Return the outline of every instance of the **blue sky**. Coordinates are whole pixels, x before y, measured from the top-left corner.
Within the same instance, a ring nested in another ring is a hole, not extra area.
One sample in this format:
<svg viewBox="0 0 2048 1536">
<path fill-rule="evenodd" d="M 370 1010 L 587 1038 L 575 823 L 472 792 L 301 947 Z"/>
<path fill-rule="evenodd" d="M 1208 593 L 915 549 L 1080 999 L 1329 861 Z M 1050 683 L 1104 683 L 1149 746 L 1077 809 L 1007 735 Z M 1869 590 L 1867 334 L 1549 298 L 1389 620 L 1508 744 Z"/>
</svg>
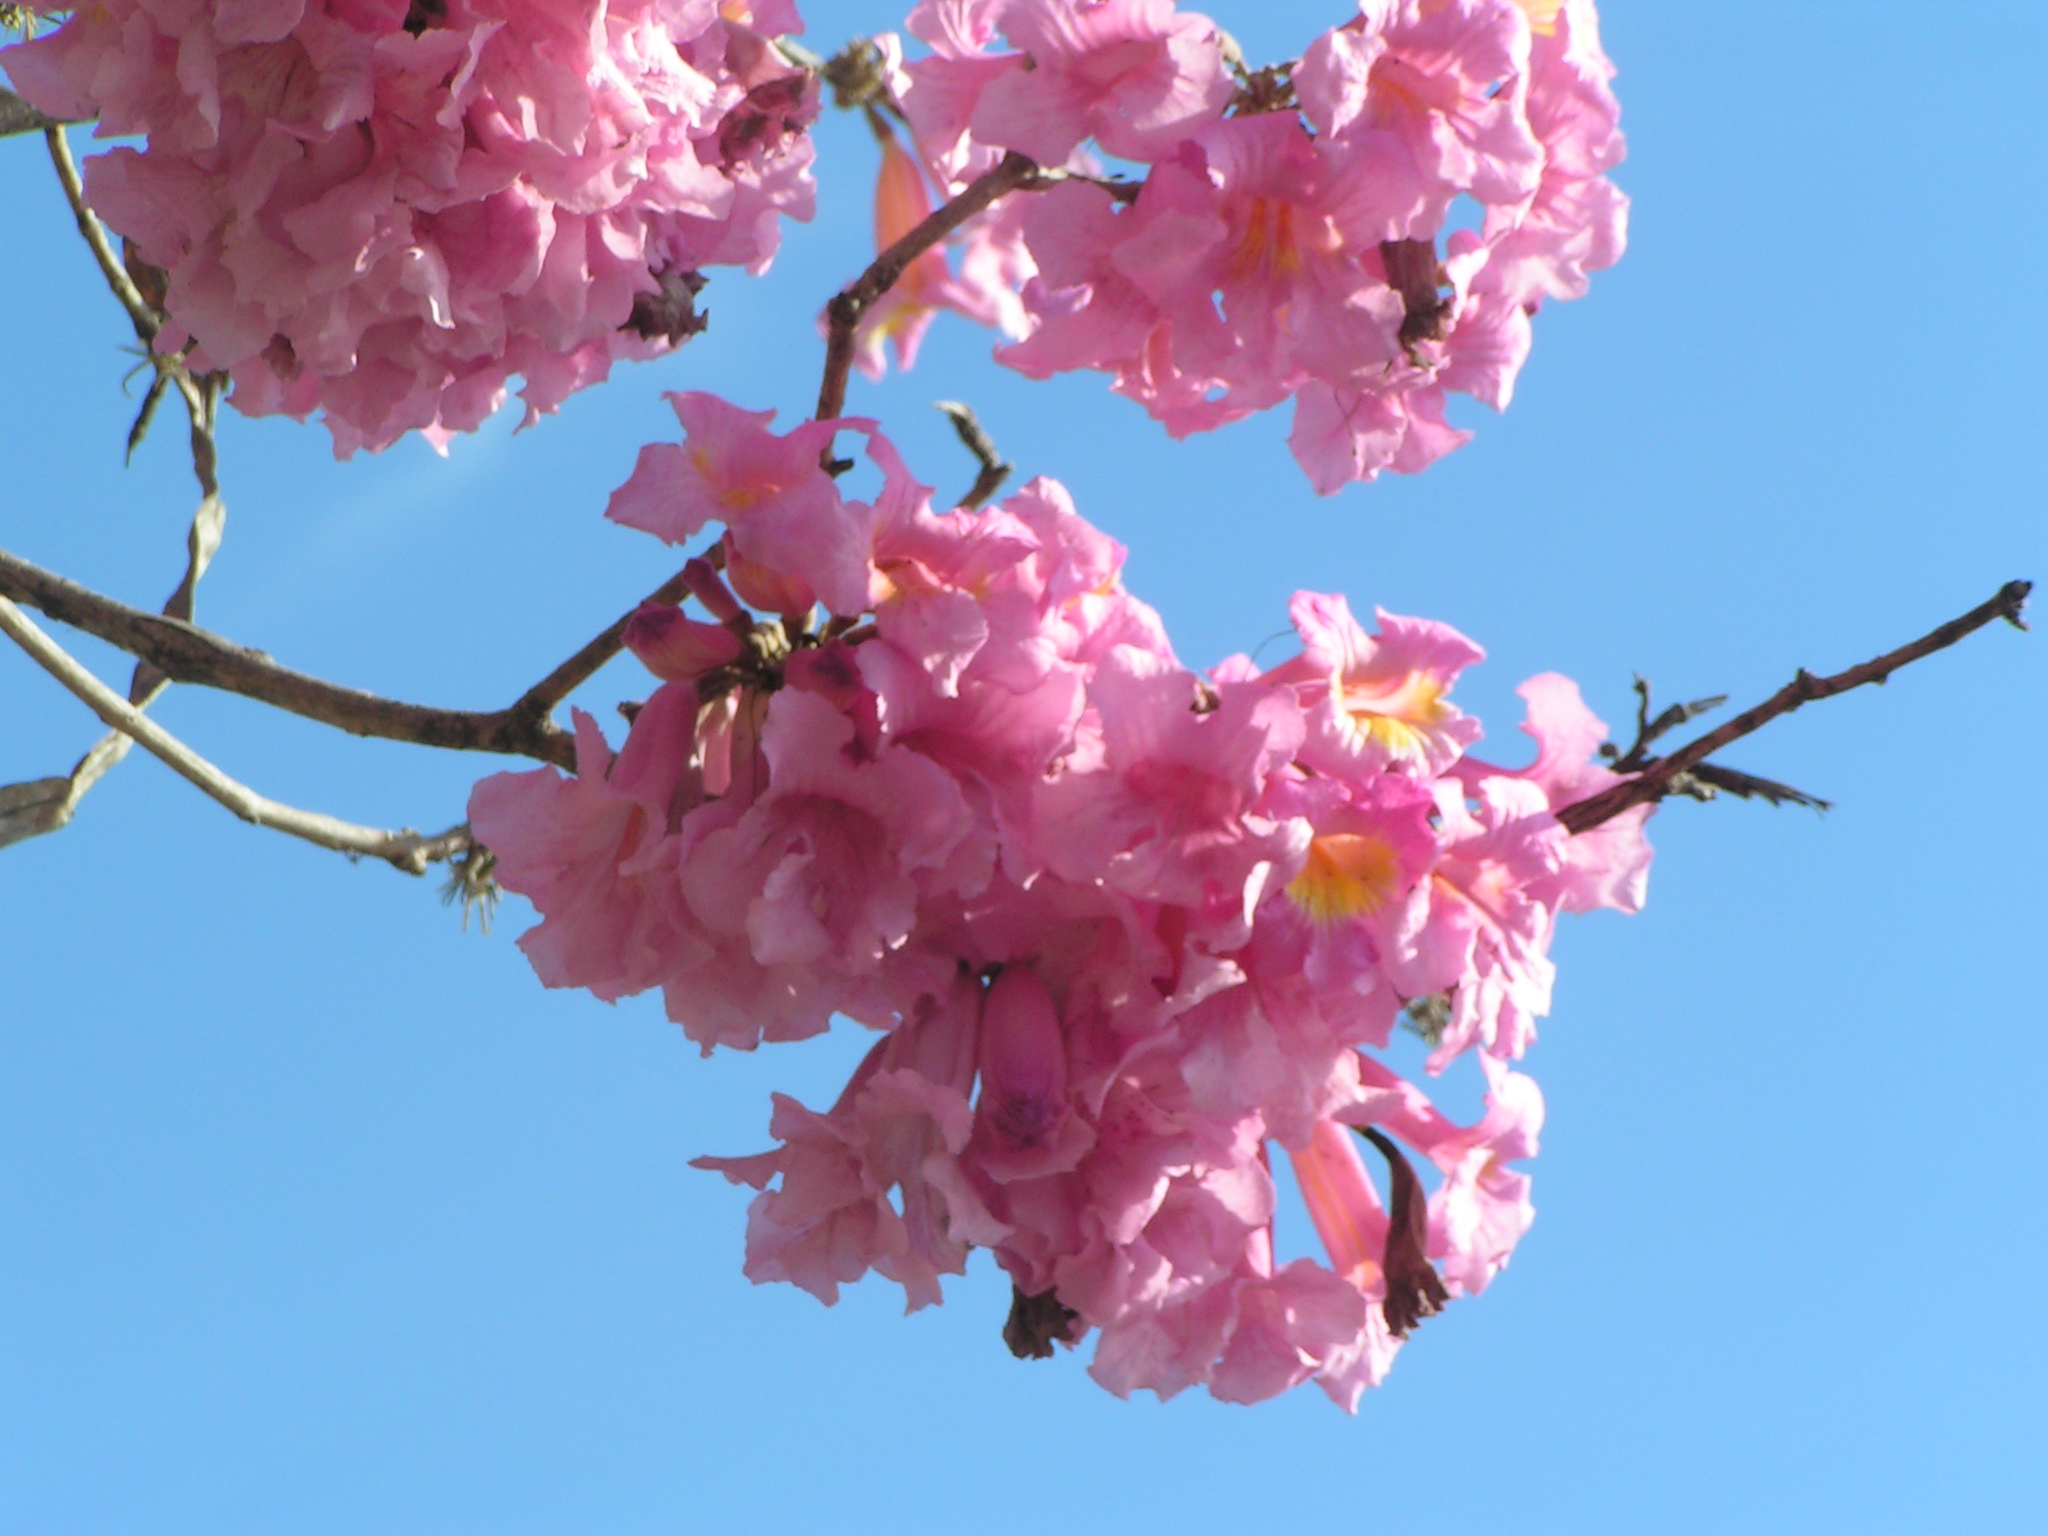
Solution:
<svg viewBox="0 0 2048 1536">
<path fill-rule="evenodd" d="M 1108 1398 L 1072 1358 L 1019 1365 L 998 1342 L 1008 1286 L 980 1261 L 940 1309 L 902 1319 L 896 1288 L 870 1281 L 832 1308 L 739 1275 L 744 1196 L 685 1160 L 763 1147 L 770 1089 L 827 1102 L 863 1043 L 853 1034 L 703 1061 L 647 998 L 612 1007 L 539 988 L 512 942 L 528 918 L 514 899 L 489 938 L 463 932 L 424 883 L 248 828 L 136 753 L 56 836 L 0 851 L 0 1530 L 32 1532 L 1072 1531 L 1323 1526 L 1405 1532 L 2033 1531 L 2045 1497 L 2043 1090 L 2048 641 L 1998 627 L 1890 682 L 1783 720 L 1730 759 L 1835 799 L 1828 817 L 1729 802 L 1661 810 L 1649 909 L 1565 924 L 1556 1007 L 1529 1062 L 1550 1103 L 1531 1234 L 1491 1291 L 1427 1324 L 1355 1420 L 1308 1391 L 1255 1409 Z M 1177 445 L 1088 375 L 1035 386 L 989 365 L 986 335 L 942 321 L 916 373 L 852 392 L 941 487 L 972 474 L 930 401 L 967 398 L 1022 469 L 1066 480 L 1084 513 L 1131 545 L 1130 585 L 1159 607 L 1191 664 L 1259 643 L 1300 585 L 1451 621 L 1491 652 L 1459 687 L 1501 758 L 1520 760 L 1515 683 L 1561 669 L 1619 726 L 1638 670 L 1669 696 L 1762 697 L 1800 666 L 1832 671 L 1912 637 L 2048 563 L 2043 58 L 2048 10 L 1986 4 L 1614 6 L 1605 21 L 1631 141 L 1632 250 L 1583 302 L 1546 310 L 1513 408 L 1431 472 L 1315 499 L 1285 453 L 1283 416 Z M 816 307 L 864 258 L 872 148 L 857 120 L 821 127 L 822 209 L 761 283 L 716 279 L 710 333 L 664 362 L 625 369 L 528 434 L 501 418 L 442 462 L 418 443 L 336 465 L 320 430 L 228 416 L 222 435 L 229 532 L 199 599 L 200 621 L 307 671 L 411 699 L 483 708 L 506 701 L 672 569 L 665 550 L 599 516 L 640 443 L 674 434 L 660 389 L 703 387 L 795 420 L 816 392 Z M 124 325 L 68 227 L 39 142 L 0 140 L 1 545 L 140 605 L 174 585 L 193 496 L 173 413 L 125 472 Z M 155 713 L 227 770 L 274 797 L 375 824 L 448 825 L 490 761 L 354 740 L 202 689 L 173 689 Z M 0 652 L 0 783 L 64 771 L 99 727 L 22 657 Z M 1289 3 L 1213 8 L 1255 58 L 1287 57 L 1342 9 Z M 896 18 L 844 2 L 806 8 L 821 46 Z M 623 663 L 585 692 L 600 714 L 644 687 Z M 125 675 L 105 647 L 65 635 L 106 678 Z"/>
</svg>

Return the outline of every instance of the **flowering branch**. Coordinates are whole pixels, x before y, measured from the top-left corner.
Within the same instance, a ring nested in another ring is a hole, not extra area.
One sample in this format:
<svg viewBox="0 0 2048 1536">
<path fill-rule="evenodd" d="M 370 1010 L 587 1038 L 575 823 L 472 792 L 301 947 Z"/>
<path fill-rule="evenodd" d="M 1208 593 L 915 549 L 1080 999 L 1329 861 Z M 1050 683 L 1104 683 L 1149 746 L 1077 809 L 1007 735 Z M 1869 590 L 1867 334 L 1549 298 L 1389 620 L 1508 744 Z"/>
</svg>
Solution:
<svg viewBox="0 0 2048 1536">
<path fill-rule="evenodd" d="M 814 419 L 832 421 L 842 413 L 855 349 L 855 332 L 864 313 L 894 286 L 911 263 L 971 218 L 1014 190 L 1032 190 L 1052 184 L 1058 177 L 1046 173 L 1030 158 L 1012 150 L 998 163 L 875 258 L 861 276 L 829 301 L 827 355 Z"/>
<path fill-rule="evenodd" d="M 2022 612 L 2033 583 L 2019 579 L 2005 584 L 1991 599 L 1915 641 L 1844 672 L 1819 678 L 1801 668 L 1794 680 L 1765 701 L 1665 757 L 1651 759 L 1640 774 L 1587 799 L 1559 809 L 1557 819 L 1573 833 L 1583 833 L 1638 805 L 1655 801 L 1676 790 L 1674 781 L 1720 749 L 1810 702 L 1828 698 L 1866 684 L 1883 684 L 1893 671 L 1954 644 L 1998 618 L 2025 630 Z"/>
<path fill-rule="evenodd" d="M 423 874 L 427 864 L 467 852 L 473 843 L 466 824 L 429 838 L 409 830 L 388 831 L 347 823 L 322 814 L 297 809 L 266 798 L 221 772 L 110 689 L 43 633 L 14 603 L 0 597 L 0 628 L 40 665 L 112 727 L 137 742 L 171 768 L 241 818 L 350 855 L 377 857 L 408 873 Z"/>
</svg>

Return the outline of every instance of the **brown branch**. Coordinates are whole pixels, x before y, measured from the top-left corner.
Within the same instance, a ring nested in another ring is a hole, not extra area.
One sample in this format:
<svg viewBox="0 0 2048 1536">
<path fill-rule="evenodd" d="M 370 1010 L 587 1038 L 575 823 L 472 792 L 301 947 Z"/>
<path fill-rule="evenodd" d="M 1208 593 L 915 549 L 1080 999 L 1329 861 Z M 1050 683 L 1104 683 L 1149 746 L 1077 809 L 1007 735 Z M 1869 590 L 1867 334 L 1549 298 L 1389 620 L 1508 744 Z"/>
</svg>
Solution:
<svg viewBox="0 0 2048 1536">
<path fill-rule="evenodd" d="M 263 652 L 241 646 L 192 624 L 131 608 L 0 550 L 0 594 L 144 659 L 173 680 L 233 692 L 354 734 L 441 748 L 523 756 L 573 769 L 574 738 L 548 718 L 559 701 L 619 652 L 631 613 L 623 615 L 507 708 L 494 711 L 452 710 L 406 703 L 324 681 L 282 666 Z M 648 601 L 674 603 L 683 591 L 683 578 L 677 575 L 650 594 Z"/>
<path fill-rule="evenodd" d="M 470 848 L 472 840 L 465 825 L 428 838 L 411 830 L 389 831 L 361 826 L 275 802 L 232 779 L 103 684 L 46 635 L 11 602 L 0 597 L 0 632 L 4 632 L 106 723 L 138 743 L 172 769 L 242 819 L 349 855 L 377 857 L 408 873 L 422 874 L 429 862 L 447 859 Z"/>
<path fill-rule="evenodd" d="M 1909 644 L 1833 676 L 1817 677 L 1801 669 L 1793 681 L 1767 700 L 1664 757 L 1652 759 L 1638 775 L 1558 811 L 1557 819 L 1575 834 L 1590 830 L 1636 805 L 1652 802 L 1671 792 L 1673 780 L 1724 747 L 1805 704 L 1839 694 L 1866 684 L 1882 684 L 1895 670 L 1952 645 L 1998 618 L 2024 630 L 2022 611 L 2032 583 L 2020 580 L 2008 582 L 1988 601 Z"/>
<path fill-rule="evenodd" d="M 623 637 L 634 613 L 628 612 L 616 620 L 522 695 L 504 714 L 545 721 L 559 703 L 622 650 Z M 679 573 L 653 591 L 643 602 L 670 606 L 679 604 L 688 590 L 685 573 Z"/>
<path fill-rule="evenodd" d="M 0 88 L 0 137 L 46 131 L 61 125 L 60 120 L 51 118 L 11 91 Z"/>
<path fill-rule="evenodd" d="M 859 278 L 831 299 L 826 307 L 828 326 L 827 355 L 814 419 L 835 420 L 842 412 L 855 349 L 855 330 L 866 311 L 895 285 L 910 264 L 971 218 L 1014 190 L 1034 190 L 1054 183 L 1058 176 L 1045 174 L 1033 160 L 1014 151 L 882 252 Z"/>
</svg>

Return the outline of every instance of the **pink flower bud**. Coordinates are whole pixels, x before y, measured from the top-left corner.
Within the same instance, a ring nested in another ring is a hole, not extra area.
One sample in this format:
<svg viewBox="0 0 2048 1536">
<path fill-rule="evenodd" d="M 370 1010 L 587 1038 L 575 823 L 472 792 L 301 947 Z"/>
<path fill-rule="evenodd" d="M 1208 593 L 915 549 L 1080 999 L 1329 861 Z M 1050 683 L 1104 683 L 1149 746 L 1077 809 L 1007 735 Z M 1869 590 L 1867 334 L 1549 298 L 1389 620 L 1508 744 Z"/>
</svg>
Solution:
<svg viewBox="0 0 2048 1536">
<path fill-rule="evenodd" d="M 729 530 L 723 537 L 724 569 L 727 580 L 742 601 L 758 612 L 770 612 L 802 618 L 810 614 L 817 600 L 812 587 L 799 576 L 787 575 L 741 556 Z"/>
<path fill-rule="evenodd" d="M 1043 982 L 1028 968 L 1011 966 L 992 984 L 985 1004 L 980 1063 L 983 1099 L 993 1127 L 1009 1145 L 1018 1146 L 1037 1142 L 1063 1109 L 1066 1095 L 1066 1065 L 1064 1043 L 1054 1002 Z"/>
<path fill-rule="evenodd" d="M 750 626 L 751 619 L 721 578 L 717 569 L 704 557 L 698 556 L 687 561 L 681 574 L 689 590 L 717 620 L 739 633 L 745 633 Z"/>
<path fill-rule="evenodd" d="M 1094 1142 L 1093 1130 L 1069 1106 L 1065 1044 L 1056 1006 L 1043 981 L 1030 969 L 1012 965 L 991 986 L 983 1009 L 979 1061 L 981 1083 L 975 1153 L 982 1171 L 998 1182 L 1034 1178 L 1071 1169 Z"/>
<path fill-rule="evenodd" d="M 727 627 L 690 620 L 676 608 L 646 602 L 631 616 L 624 634 L 624 643 L 652 673 L 668 682 L 688 682 L 715 668 L 735 662 L 741 654 L 740 642 Z"/>
</svg>

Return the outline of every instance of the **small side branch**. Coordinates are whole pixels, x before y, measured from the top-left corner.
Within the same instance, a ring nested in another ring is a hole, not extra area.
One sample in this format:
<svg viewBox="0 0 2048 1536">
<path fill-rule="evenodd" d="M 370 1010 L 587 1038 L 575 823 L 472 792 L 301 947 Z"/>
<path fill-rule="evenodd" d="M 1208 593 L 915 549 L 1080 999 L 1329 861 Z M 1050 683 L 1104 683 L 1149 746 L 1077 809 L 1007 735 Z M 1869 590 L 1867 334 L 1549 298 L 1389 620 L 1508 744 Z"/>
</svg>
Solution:
<svg viewBox="0 0 2048 1536">
<path fill-rule="evenodd" d="M 976 480 L 956 505 L 958 509 L 976 510 L 990 499 L 1013 471 L 1014 466 L 1003 460 L 992 439 L 969 405 L 956 401 L 937 401 L 934 407 L 949 418 L 962 444 L 975 459 L 979 467 Z"/>
<path fill-rule="evenodd" d="M 1058 176 L 1045 174 L 1032 159 L 1013 151 L 882 253 L 861 276 L 829 301 L 827 354 L 815 417 L 822 422 L 841 416 L 855 350 L 855 332 L 864 313 L 896 284 L 910 264 L 970 219 L 1010 192 L 1051 186 Z"/>
<path fill-rule="evenodd" d="M 1883 684 L 1895 670 L 1952 645 L 1999 618 L 2025 630 L 2022 614 L 2032 583 L 2018 580 L 2006 583 L 1991 599 L 1917 640 L 1860 665 L 1829 677 L 1817 677 L 1802 669 L 1792 682 L 1767 700 L 1664 757 L 1648 759 L 1640 773 L 1597 795 L 1560 809 L 1557 819 L 1575 834 L 1589 830 L 1637 805 L 1653 802 L 1675 791 L 1675 781 L 1723 748 L 1802 706 L 1868 684 Z"/>
<path fill-rule="evenodd" d="M 505 713 L 545 721 L 558 704 L 620 652 L 633 612 L 625 613 L 526 692 Z M 679 605 L 690 590 L 686 574 L 680 572 L 649 594 L 642 604 Z"/>
<path fill-rule="evenodd" d="M 357 825 L 269 800 L 221 772 L 102 683 L 46 635 L 13 603 L 0 597 L 0 629 L 110 726 L 132 739 L 240 818 L 346 854 L 379 858 L 408 873 L 422 874 L 430 862 L 442 861 L 471 847 L 466 825 L 428 838 L 410 830 L 388 831 Z"/>
</svg>

